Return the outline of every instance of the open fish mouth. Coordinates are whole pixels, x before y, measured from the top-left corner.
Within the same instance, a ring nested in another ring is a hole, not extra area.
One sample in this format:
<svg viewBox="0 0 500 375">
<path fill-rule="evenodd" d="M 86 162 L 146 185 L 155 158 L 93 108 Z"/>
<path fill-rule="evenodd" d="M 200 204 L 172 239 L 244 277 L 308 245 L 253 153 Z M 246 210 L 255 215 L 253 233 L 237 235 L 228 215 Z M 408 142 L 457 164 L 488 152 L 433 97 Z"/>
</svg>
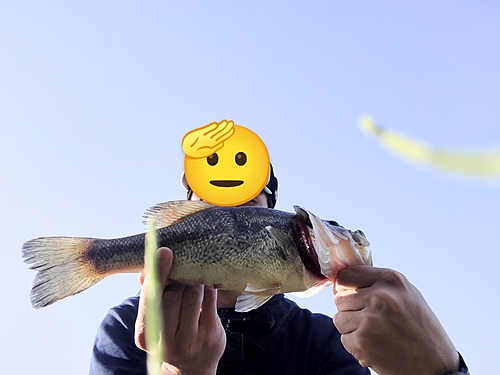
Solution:
<svg viewBox="0 0 500 375">
<path fill-rule="evenodd" d="M 298 221 L 294 227 L 295 237 L 297 241 L 297 248 L 298 248 L 300 257 L 306 269 L 316 276 L 316 277 L 323 278 L 326 276 L 321 273 L 321 268 L 316 250 L 314 233 L 312 230 L 312 225 L 309 220 L 309 222 Z"/>
<path fill-rule="evenodd" d="M 211 180 L 210 183 L 211 184 L 218 187 L 235 187 L 243 184 L 245 182 L 241 180 Z"/>
<path fill-rule="evenodd" d="M 333 221 L 326 221 L 319 218 L 303 208 L 298 206 L 294 206 L 296 213 L 296 224 L 294 227 L 296 237 L 297 245 L 301 259 L 307 269 L 315 275 L 322 278 L 326 277 L 332 280 L 336 280 L 336 275 L 339 270 L 350 265 L 373 265 L 369 244 L 370 245 L 363 232 L 358 230 L 354 232 L 344 228 Z"/>
</svg>

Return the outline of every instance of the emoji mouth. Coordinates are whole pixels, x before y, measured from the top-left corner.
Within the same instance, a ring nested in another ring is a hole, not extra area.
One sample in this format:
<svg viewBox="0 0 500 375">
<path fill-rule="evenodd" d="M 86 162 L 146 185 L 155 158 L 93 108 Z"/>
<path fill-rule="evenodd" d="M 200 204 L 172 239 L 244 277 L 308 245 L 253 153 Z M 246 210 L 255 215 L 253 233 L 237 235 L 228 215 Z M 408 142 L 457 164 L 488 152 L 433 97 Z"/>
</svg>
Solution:
<svg viewBox="0 0 500 375">
<path fill-rule="evenodd" d="M 245 182 L 241 180 L 211 180 L 210 183 L 211 184 L 218 187 L 233 187 L 241 185 Z"/>
</svg>

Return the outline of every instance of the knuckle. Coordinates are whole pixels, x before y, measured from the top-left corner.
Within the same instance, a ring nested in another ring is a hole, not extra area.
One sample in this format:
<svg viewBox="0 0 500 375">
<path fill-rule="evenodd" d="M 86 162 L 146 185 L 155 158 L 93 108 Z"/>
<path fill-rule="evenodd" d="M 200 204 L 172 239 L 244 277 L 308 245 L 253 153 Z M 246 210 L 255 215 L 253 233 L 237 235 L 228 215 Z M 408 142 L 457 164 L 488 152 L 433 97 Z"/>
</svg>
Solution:
<svg viewBox="0 0 500 375">
<path fill-rule="evenodd" d="M 201 307 L 202 299 L 203 299 L 204 291 L 203 285 L 192 285 L 194 286 L 189 286 L 185 288 L 183 298 L 184 298 L 191 303 L 198 305 Z"/>
<path fill-rule="evenodd" d="M 333 323 L 340 333 L 342 334 L 343 329 L 344 320 L 341 313 L 339 312 L 335 314 L 332 320 Z"/>
<path fill-rule="evenodd" d="M 386 284 L 394 288 L 400 289 L 405 287 L 408 281 L 404 275 L 396 271 L 387 269 L 385 270 L 384 270 L 381 276 L 381 280 Z"/>
<path fill-rule="evenodd" d="M 341 334 L 345 334 L 347 331 L 347 326 L 349 325 L 350 321 L 347 314 L 342 313 L 338 313 L 334 316 L 333 321 L 333 323 L 338 330 Z"/>
<path fill-rule="evenodd" d="M 371 308 L 371 310 L 378 314 L 386 314 L 390 313 L 395 305 L 396 300 L 395 296 L 384 289 L 377 289 L 370 295 L 368 304 Z"/>
<path fill-rule="evenodd" d="M 185 288 L 185 294 L 187 294 L 193 296 L 197 296 L 203 293 L 203 289 L 204 289 L 203 285 L 199 284 L 195 285 L 190 285 Z"/>
</svg>

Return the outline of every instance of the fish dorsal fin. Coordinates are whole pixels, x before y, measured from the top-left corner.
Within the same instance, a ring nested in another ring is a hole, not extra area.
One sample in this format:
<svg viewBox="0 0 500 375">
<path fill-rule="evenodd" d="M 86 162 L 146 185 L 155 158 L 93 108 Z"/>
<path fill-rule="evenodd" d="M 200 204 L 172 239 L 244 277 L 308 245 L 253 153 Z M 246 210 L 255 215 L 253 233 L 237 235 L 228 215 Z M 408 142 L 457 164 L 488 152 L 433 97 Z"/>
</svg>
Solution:
<svg viewBox="0 0 500 375">
<path fill-rule="evenodd" d="M 235 306 L 235 312 L 247 312 L 257 308 L 263 305 L 270 299 L 273 297 L 273 294 L 270 295 L 266 294 L 247 294 L 245 293 L 240 295 L 237 299 Z"/>
<path fill-rule="evenodd" d="M 156 205 L 148 209 L 144 215 L 145 221 L 154 220 L 157 229 L 167 227 L 172 225 L 189 215 L 214 207 L 212 204 L 202 201 L 179 200 L 181 201 L 170 201 Z"/>
</svg>

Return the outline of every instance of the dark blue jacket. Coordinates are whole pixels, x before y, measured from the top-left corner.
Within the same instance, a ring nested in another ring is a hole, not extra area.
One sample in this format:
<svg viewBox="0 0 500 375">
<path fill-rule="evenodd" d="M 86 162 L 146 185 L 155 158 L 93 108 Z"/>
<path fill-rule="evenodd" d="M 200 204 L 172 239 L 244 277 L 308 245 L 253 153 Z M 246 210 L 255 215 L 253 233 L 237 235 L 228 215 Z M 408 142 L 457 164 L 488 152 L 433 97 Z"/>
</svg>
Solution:
<svg viewBox="0 0 500 375">
<path fill-rule="evenodd" d="M 227 347 L 232 346 L 232 352 L 228 353 L 228 349 L 219 363 L 217 374 L 233 374 L 242 375 L 251 374 L 324 375 L 370 375 L 369 370 L 361 366 L 356 359 L 346 352 L 340 341 L 340 335 L 334 326 L 331 318 L 321 314 L 313 314 L 308 310 L 302 309 L 282 295 L 277 295 L 263 306 L 247 314 L 235 313 L 233 309 L 219 309 L 219 315 L 223 317 L 223 322 L 228 316 L 230 322 L 228 326 L 231 332 Z M 134 328 L 137 315 L 139 297 L 135 296 L 126 300 L 120 305 L 110 309 L 98 330 L 93 349 L 90 371 L 90 375 L 146 374 L 146 353 L 135 346 L 134 339 Z M 243 347 L 238 340 L 243 336 Z"/>
</svg>

